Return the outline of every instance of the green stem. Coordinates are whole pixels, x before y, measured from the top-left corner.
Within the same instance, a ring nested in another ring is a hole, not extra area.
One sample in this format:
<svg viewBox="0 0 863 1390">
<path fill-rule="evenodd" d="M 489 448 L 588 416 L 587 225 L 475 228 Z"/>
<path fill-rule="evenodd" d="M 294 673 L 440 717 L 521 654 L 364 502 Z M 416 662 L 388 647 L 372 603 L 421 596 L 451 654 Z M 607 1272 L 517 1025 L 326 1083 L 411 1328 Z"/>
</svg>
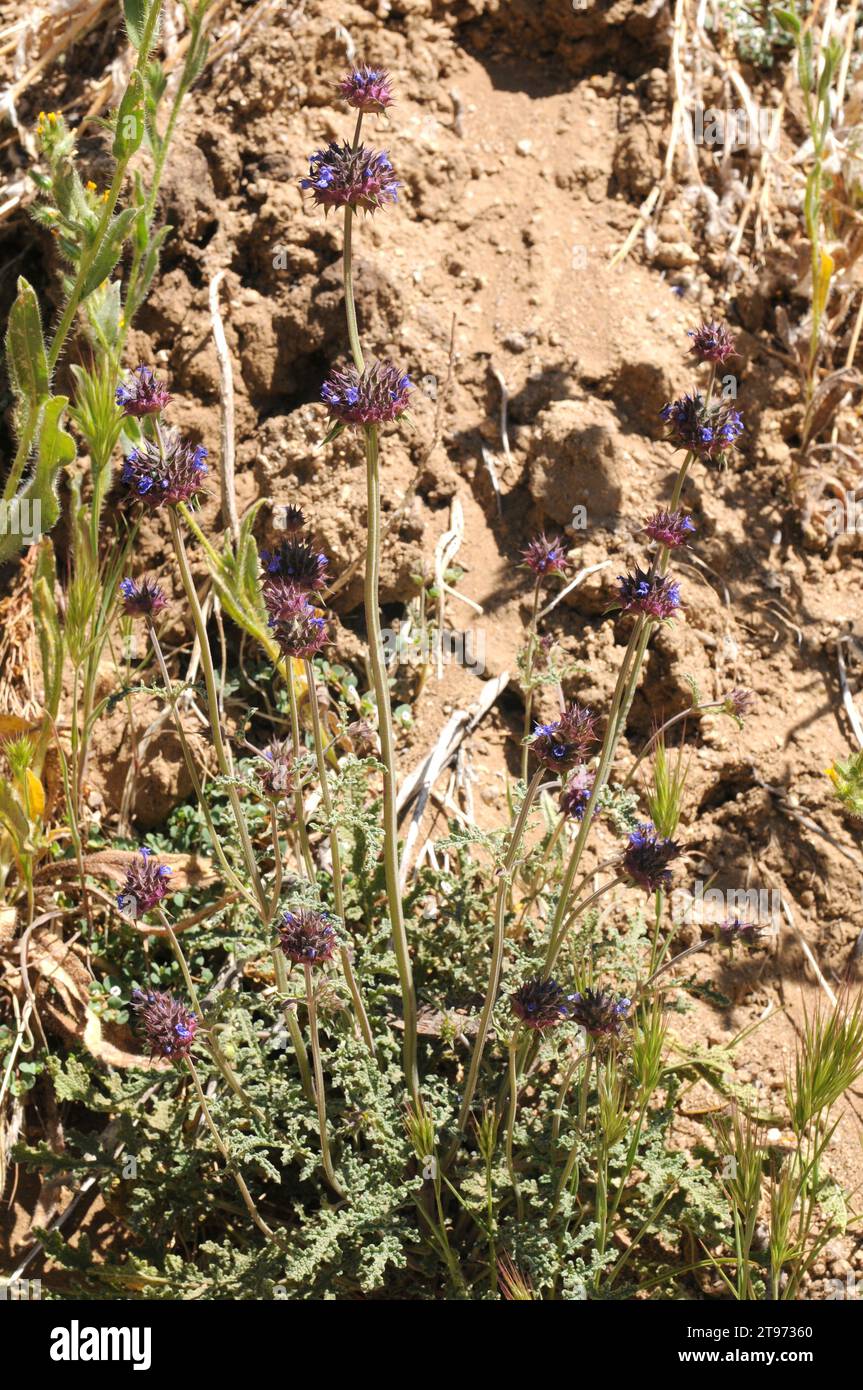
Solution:
<svg viewBox="0 0 863 1390">
<path fill-rule="evenodd" d="M 178 736 L 189 776 L 211 838 L 217 858 L 228 882 L 241 893 L 245 901 L 257 911 L 259 905 L 246 886 L 234 871 L 226 857 L 207 802 L 184 727 L 177 711 L 175 699 L 172 692 L 172 684 L 161 647 L 153 623 L 148 620 L 148 631 L 152 647 L 168 697 L 173 723 Z"/>
<path fill-rule="evenodd" d="M 190 608 L 199 644 L 201 664 L 204 675 L 214 748 L 221 775 L 225 780 L 247 871 L 262 914 L 266 914 L 268 907 L 238 792 L 233 783 L 233 767 L 223 739 L 220 720 L 218 691 L 205 623 L 198 598 L 175 508 L 169 507 L 169 518 L 172 538 L 183 585 Z"/>
<path fill-rule="evenodd" d="M 482 1056 L 499 988 L 505 945 L 505 910 L 511 877 L 531 809 L 546 769 L 540 765 L 526 791 L 519 814 L 511 835 L 508 851 L 501 871 L 496 900 L 489 982 L 474 1044 L 459 1117 L 457 1134 L 451 1160 L 466 1126 L 477 1084 Z"/>
<path fill-rule="evenodd" d="M 402 995 L 404 1029 L 403 1046 L 403 1066 L 407 1087 L 412 1101 L 418 1101 L 419 1087 L 417 1061 L 417 1023 L 416 1002 L 408 941 L 404 920 L 399 875 L 398 829 L 396 803 L 397 789 L 394 742 L 388 678 L 384 656 L 379 608 L 380 529 L 381 523 L 378 439 L 376 427 L 368 427 L 365 432 L 367 465 L 368 533 L 365 581 L 365 609 L 370 665 L 376 700 L 383 769 L 383 791 L 384 865 L 389 914 Z"/>
<path fill-rule="evenodd" d="M 317 877 L 305 820 L 304 800 L 302 786 L 297 775 L 295 782 L 294 803 L 298 837 L 303 861 L 309 882 L 314 885 Z M 302 748 L 299 717 L 299 712 L 294 673 L 294 657 L 285 657 L 285 672 L 289 701 L 293 753 L 295 765 L 298 769 Z"/>
<path fill-rule="evenodd" d="M 214 1031 L 207 1022 L 203 1009 L 186 960 L 178 939 L 169 920 L 161 907 L 157 907 L 157 914 L 167 935 L 184 980 L 185 986 L 194 1011 L 206 1033 L 206 1042 L 215 1063 L 230 1087 L 245 1106 L 260 1119 L 264 1118 L 262 1111 L 253 1104 L 240 1083 L 218 1043 Z"/>
<path fill-rule="evenodd" d="M 239 1189 L 246 1208 L 255 1225 L 268 1240 L 281 1244 L 277 1236 L 260 1216 L 243 1177 L 236 1167 L 225 1144 L 222 1140 L 211 1114 L 197 1071 L 191 1058 L 187 1056 L 185 1060 L 191 1076 L 202 1113 L 219 1152 L 223 1160 L 232 1173 Z"/>
<path fill-rule="evenodd" d="M 344 227 L 344 288 L 348 333 L 351 351 L 357 370 L 362 374 L 365 364 L 359 336 L 353 285 L 352 242 L 353 213 L 351 207 L 346 207 Z"/>
<path fill-rule="evenodd" d="M 516 1197 L 517 1211 L 517 1219 L 520 1225 L 524 1219 L 524 1205 L 514 1165 L 514 1129 L 518 1099 L 518 1078 L 517 1051 L 518 1033 L 516 1030 L 510 1041 L 508 1051 L 508 1063 L 510 1098 L 509 1103 L 506 1144 L 506 1158 L 511 1184 Z"/>
<path fill-rule="evenodd" d="M 532 678 L 534 657 L 537 638 L 537 620 L 541 581 L 541 577 L 537 576 L 534 588 L 532 614 L 529 632 L 525 665 L 525 704 L 521 767 L 521 779 L 526 783 L 528 779 L 529 751 L 528 737 L 529 739 L 533 697 Z"/>
<path fill-rule="evenodd" d="M 310 964 L 306 961 L 304 965 L 309 1024 L 309 1029 L 315 1081 L 314 1090 L 318 1119 L 323 1169 L 328 1182 L 337 1196 L 343 1197 L 344 1193 L 337 1180 L 333 1169 L 328 1140 L 326 1106 L 323 1072 L 317 1021 L 316 1004 Z"/>
<path fill-rule="evenodd" d="M 348 930 L 345 916 L 341 861 L 338 835 L 329 786 L 313 662 L 307 660 L 305 666 L 322 803 L 329 827 L 329 840 L 332 858 L 332 880 L 336 911 L 341 923 L 343 934 Z M 347 945 L 341 942 L 339 947 L 342 969 L 351 994 L 357 1019 L 365 1042 L 370 1052 L 374 1055 L 374 1040 L 360 988 L 354 973 Z"/>
</svg>

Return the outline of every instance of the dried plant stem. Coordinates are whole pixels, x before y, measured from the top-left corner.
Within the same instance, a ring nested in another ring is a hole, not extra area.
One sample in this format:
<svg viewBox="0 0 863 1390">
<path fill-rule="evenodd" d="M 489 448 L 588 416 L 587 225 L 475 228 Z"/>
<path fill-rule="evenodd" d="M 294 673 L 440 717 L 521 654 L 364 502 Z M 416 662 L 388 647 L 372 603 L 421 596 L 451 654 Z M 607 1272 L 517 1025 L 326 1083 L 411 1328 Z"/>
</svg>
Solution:
<svg viewBox="0 0 863 1390">
<path fill-rule="evenodd" d="M 388 907 L 401 988 L 404 1026 L 403 1045 L 403 1068 L 411 1100 L 417 1102 L 418 1094 L 416 999 L 400 889 L 397 814 L 396 810 L 397 792 L 393 730 L 388 678 L 384 657 L 379 608 L 380 522 L 380 486 L 377 429 L 370 427 L 365 430 L 366 444 L 368 504 L 368 542 L 365 581 L 365 606 L 370 668 L 375 692 L 383 769 L 383 791 L 384 863 Z"/>
<path fill-rule="evenodd" d="M 313 663 L 307 660 L 305 666 L 316 756 L 323 808 L 329 825 L 329 840 L 332 858 L 332 880 L 335 906 L 344 934 L 347 930 L 344 906 L 341 857 L 332 801 L 330 793 Z M 363 1038 L 370 1052 L 374 1055 L 374 1040 L 361 992 L 354 973 L 347 945 L 342 940 L 339 949 L 342 969 L 351 994 L 355 1012 Z"/>
<path fill-rule="evenodd" d="M 482 1057 L 499 988 L 505 944 L 505 928 L 506 906 L 511 877 L 532 806 L 546 771 L 544 767 L 540 765 L 527 789 L 513 830 L 504 864 L 501 870 L 496 899 L 490 976 L 469 1066 L 458 1123 L 456 1140 L 448 1162 L 454 1157 L 460 1138 L 466 1127 L 477 1084 Z"/>
<path fill-rule="evenodd" d="M 221 1137 L 213 1119 L 196 1069 L 190 1057 L 186 1057 L 186 1064 L 190 1073 L 203 1116 L 221 1156 L 233 1175 L 251 1219 L 267 1240 L 282 1244 L 260 1215 L 243 1177 L 236 1167 L 235 1163 Z"/>
<path fill-rule="evenodd" d="M 316 1004 L 310 963 L 306 962 L 304 965 L 310 1039 L 314 1073 L 314 1091 L 317 1110 L 321 1148 L 322 1164 L 326 1178 L 333 1190 L 339 1197 L 343 1197 L 344 1193 L 336 1178 L 329 1149 L 324 1082 L 317 1019 Z"/>
</svg>

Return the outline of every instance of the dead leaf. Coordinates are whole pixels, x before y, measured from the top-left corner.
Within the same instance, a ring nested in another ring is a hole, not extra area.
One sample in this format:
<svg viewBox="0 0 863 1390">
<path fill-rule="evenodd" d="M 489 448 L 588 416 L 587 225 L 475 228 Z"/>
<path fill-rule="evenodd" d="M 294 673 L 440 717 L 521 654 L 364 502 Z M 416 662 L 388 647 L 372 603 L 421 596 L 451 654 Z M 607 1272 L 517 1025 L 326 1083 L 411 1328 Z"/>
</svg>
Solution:
<svg viewBox="0 0 863 1390">
<path fill-rule="evenodd" d="M 172 869 L 171 890 L 205 885 L 217 879 L 212 860 L 203 855 L 175 854 L 158 854 L 158 861 Z M 105 877 L 117 883 L 123 884 L 129 868 L 138 856 L 138 851 L 106 850 L 84 855 L 83 862 L 85 872 L 95 877 Z M 36 872 L 35 878 L 54 876 L 64 877 L 77 876 L 79 867 L 74 860 L 66 860 L 44 866 Z"/>
<path fill-rule="evenodd" d="M 90 987 L 92 976 L 86 965 L 82 948 L 76 943 L 67 943 L 47 926 L 32 932 L 28 943 L 26 963 L 31 975 L 36 974 L 35 991 L 39 1016 L 45 1026 L 69 1043 L 82 1044 L 100 1063 L 120 1068 L 149 1068 L 162 1071 L 170 1069 L 171 1064 L 133 1051 L 137 1044 L 132 1032 L 127 1026 L 105 1023 L 90 1008 Z M 16 947 L 14 955 L 5 953 L 11 965 L 5 974 L 5 983 L 23 996 L 25 992 Z"/>
</svg>

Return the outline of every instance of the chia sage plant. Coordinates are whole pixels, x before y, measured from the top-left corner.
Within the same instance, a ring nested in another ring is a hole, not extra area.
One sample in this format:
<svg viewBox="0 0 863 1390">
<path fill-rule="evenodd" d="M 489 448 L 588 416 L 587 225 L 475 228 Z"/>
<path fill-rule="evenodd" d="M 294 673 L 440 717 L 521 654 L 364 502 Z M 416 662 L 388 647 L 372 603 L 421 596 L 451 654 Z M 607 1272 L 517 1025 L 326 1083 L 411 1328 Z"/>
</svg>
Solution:
<svg viewBox="0 0 863 1390">
<path fill-rule="evenodd" d="M 395 216 L 401 187 L 389 153 L 363 142 L 365 119 L 389 115 L 397 92 L 388 72 L 358 64 L 335 88 L 354 120 L 353 134 L 314 151 L 302 183 L 310 216 L 341 212 L 347 358 L 331 364 L 319 393 L 323 443 L 343 437 L 364 456 L 367 506 L 363 592 L 369 685 L 338 661 L 332 566 L 305 498 L 277 498 L 285 528 L 278 544 L 257 545 L 260 498 L 222 541 L 214 540 L 203 503 L 221 461 L 171 426 L 175 393 L 152 363 L 123 368 L 119 289 L 101 289 L 130 228 L 134 246 L 125 304 L 134 311 L 156 272 L 155 195 L 179 106 L 160 135 L 144 94 L 163 90 L 150 62 L 159 2 L 127 10 L 145 18 L 127 105 L 145 104 L 155 181 L 117 214 L 123 177 L 104 202 L 69 174 L 74 141 L 59 117 L 43 120 L 57 233 L 76 269 L 60 326 L 65 338 L 79 309 L 94 294 L 96 363 L 82 372 L 75 417 L 94 464 L 89 497 L 72 490 L 74 564 L 61 625 L 56 610 L 57 571 L 43 558 L 35 592 L 51 728 L 63 775 L 86 945 L 120 977 L 144 1052 L 109 1080 L 75 1056 L 44 1063 L 63 1097 L 95 1112 L 116 1109 L 143 1176 L 123 1182 L 123 1209 L 137 1245 L 128 1297 L 151 1282 L 208 1297 L 388 1297 L 564 1299 L 675 1296 L 681 1280 L 708 1268 L 733 1298 L 794 1297 L 831 1231 L 826 1150 L 841 1094 L 863 1071 L 861 1004 L 808 1018 L 783 1098 L 792 1156 L 759 1161 L 772 1132 L 742 1113 L 740 1096 L 712 1130 L 712 1153 L 691 1163 L 671 1131 L 680 1095 L 705 1076 L 724 1097 L 728 1057 L 745 1033 L 716 1048 L 671 1041 L 667 991 L 696 952 L 721 951 L 728 970 L 765 945 L 760 925 L 730 914 L 695 943 L 679 944 L 667 897 L 691 846 L 684 830 L 685 734 L 701 720 L 725 715 L 741 725 L 753 703 L 744 687 L 657 718 L 650 738 L 631 749 L 630 713 L 652 637 L 687 612 L 682 556 L 699 542 L 684 496 L 691 469 L 719 470 L 744 437 L 743 413 L 717 390 L 717 371 L 736 354 L 731 330 L 711 320 L 690 332 L 695 385 L 661 411 L 670 448 L 680 455 L 674 486 L 642 522 L 643 554 L 616 581 L 604 619 L 623 639 L 611 698 L 585 703 L 543 625 L 546 588 L 565 581 L 570 561 L 561 537 L 538 531 L 522 551 L 526 622 L 520 778 L 508 791 L 506 823 L 491 832 L 457 819 L 411 876 L 401 857 L 395 727 L 379 605 L 387 431 L 409 420 L 413 388 L 407 368 L 364 349 L 355 302 L 353 248 L 359 214 Z M 126 855 L 113 898 L 94 882 L 116 864 L 91 858 L 83 794 L 88 737 L 102 709 L 133 706 L 139 695 L 158 700 L 177 742 L 191 795 Z M 58 353 L 40 348 L 34 299 L 22 290 L 9 347 L 15 363 L 21 476 L 33 445 L 64 411 L 47 387 Z M 34 929 L 36 875 L 17 847 L 36 852 L 40 814 L 34 745 L 21 738 L 7 749 L 11 778 L 0 785 L 0 813 L 17 827 L 13 854 L 0 842 L 0 889 L 19 872 Z M 62 1157 L 26 1146 L 21 1160 L 87 1174 L 119 1189 L 111 1145 L 70 1129 Z M 103 704 L 95 696 L 100 653 L 135 623 L 147 639 Z M 59 1229 L 43 1237 L 52 1260 L 75 1269 L 90 1295 L 120 1276 L 112 1265 L 87 1268 Z M 138 574 L 134 538 L 143 524 L 168 538 L 165 561 Z M 194 674 L 178 680 L 175 625 L 187 615 L 194 638 Z M 859 809 L 859 767 L 841 762 L 830 772 L 844 805 Z M 57 729 L 67 658 L 76 710 L 68 739 Z M 203 884 L 172 870 L 167 854 L 207 857 Z M 241 652 L 236 679 L 226 618 L 257 646 Z M 204 60 L 199 5 L 186 87 Z M 538 710 L 539 689 L 556 691 L 557 711 Z M 183 600 L 172 601 L 167 566 L 173 563 Z M 766 1240 L 755 1229 L 769 1207 Z"/>
</svg>

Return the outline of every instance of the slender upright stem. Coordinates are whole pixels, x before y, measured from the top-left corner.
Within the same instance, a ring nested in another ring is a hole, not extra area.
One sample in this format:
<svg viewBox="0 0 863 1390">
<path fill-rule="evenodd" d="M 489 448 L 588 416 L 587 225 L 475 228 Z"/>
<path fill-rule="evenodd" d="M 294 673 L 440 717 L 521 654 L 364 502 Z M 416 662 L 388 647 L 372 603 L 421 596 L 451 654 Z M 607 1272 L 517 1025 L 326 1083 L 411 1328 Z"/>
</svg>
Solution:
<svg viewBox="0 0 863 1390">
<path fill-rule="evenodd" d="M 526 782 L 528 777 L 529 753 L 528 739 L 530 734 L 530 728 L 533 698 L 532 680 L 537 634 L 537 618 L 541 584 L 541 577 L 537 576 L 535 583 L 533 597 L 532 616 L 529 631 L 525 664 L 525 704 L 521 766 L 521 779 Z"/>
<path fill-rule="evenodd" d="M 183 585 L 190 607 L 199 645 L 201 664 L 205 681 L 213 742 L 221 775 L 225 780 L 247 871 L 262 912 L 266 912 L 267 903 L 239 795 L 233 783 L 233 768 L 222 734 L 219 707 L 218 689 L 203 615 L 198 598 L 175 508 L 168 508 L 172 538 Z"/>
<path fill-rule="evenodd" d="M 179 941 L 168 918 L 160 906 L 157 912 L 181 971 L 189 998 L 196 1015 L 202 1026 L 206 1031 L 206 1043 L 215 1063 L 230 1087 L 246 1107 L 259 1118 L 263 1118 L 263 1113 L 255 1106 L 246 1093 L 219 1045 L 213 1030 L 207 1022 L 193 979 Z"/>
<path fill-rule="evenodd" d="M 403 1045 L 403 1068 L 410 1097 L 415 1103 L 418 1099 L 417 1038 L 417 1014 L 411 962 L 400 889 L 397 815 L 396 804 L 397 786 L 393 729 L 388 678 L 384 656 L 379 607 L 380 527 L 381 522 L 377 428 L 369 427 L 366 431 L 368 510 L 368 538 L 365 583 L 365 609 L 370 665 L 376 700 L 383 769 L 383 787 L 384 867 L 390 922 L 401 987 L 404 1026 Z"/>
<path fill-rule="evenodd" d="M 314 1090 L 318 1119 L 323 1169 L 328 1182 L 338 1196 L 343 1197 L 343 1192 L 334 1173 L 328 1139 L 325 1090 L 317 1020 L 316 1003 L 310 963 L 304 964 L 310 1038 L 314 1073 Z"/>
<path fill-rule="evenodd" d="M 305 1044 L 297 1015 L 296 1003 L 290 1000 L 285 1006 L 285 1016 L 295 1051 L 303 1091 L 309 1101 L 315 1104 L 315 1093 L 308 1061 Z"/>
<path fill-rule="evenodd" d="M 332 878 L 335 907 L 344 934 L 348 931 L 345 916 L 341 858 L 337 828 L 334 821 L 334 812 L 329 786 L 313 662 L 307 660 L 305 664 L 317 765 L 323 808 L 329 827 L 329 838 L 332 860 Z M 355 976 L 347 945 L 341 939 L 339 949 L 342 969 L 351 994 L 355 1012 L 363 1038 L 370 1052 L 374 1055 L 374 1040 L 360 988 Z"/>
<path fill-rule="evenodd" d="M 603 895 L 622 881 L 623 875 L 618 874 L 613 878 L 608 880 L 586 898 L 577 902 L 572 911 L 564 920 L 559 935 L 556 940 L 551 942 L 547 959 L 549 969 L 553 969 L 565 938 L 575 920 L 580 916 Z"/>
<path fill-rule="evenodd" d="M 305 819 L 304 799 L 302 786 L 297 778 L 294 795 L 295 811 L 298 837 L 302 856 L 309 882 L 313 884 L 316 880 L 316 872 L 311 850 Z M 293 754 L 295 763 L 298 767 L 302 747 L 300 731 L 299 712 L 294 669 L 294 657 L 285 657 L 285 672 L 289 701 Z"/>
<path fill-rule="evenodd" d="M 508 851 L 501 871 L 496 900 L 489 982 L 474 1044 L 458 1122 L 458 1130 L 452 1157 L 466 1126 L 477 1084 L 483 1052 L 499 988 L 505 945 L 505 911 L 511 876 L 532 806 L 545 772 L 545 768 L 540 765 L 527 789 L 510 840 Z"/>
<path fill-rule="evenodd" d="M 168 697 L 173 723 L 179 739 L 187 770 L 200 808 L 204 817 L 219 863 L 229 882 L 240 892 L 247 903 L 257 910 L 259 905 L 244 883 L 236 874 L 227 859 L 209 809 L 184 727 L 178 713 L 175 700 L 172 694 L 172 683 L 158 638 L 152 622 L 148 620 L 148 631 L 152 647 Z"/>
<path fill-rule="evenodd" d="M 238 1170 L 215 1124 L 196 1069 L 190 1057 L 187 1056 L 185 1060 L 190 1073 L 203 1116 L 223 1161 L 232 1173 L 239 1189 L 248 1212 L 255 1225 L 268 1240 L 281 1244 L 278 1238 L 259 1214 L 256 1206 L 242 1175 Z"/>
<path fill-rule="evenodd" d="M 362 374 L 365 363 L 359 336 L 353 285 L 352 244 L 353 213 L 350 207 L 346 207 L 344 229 L 344 279 L 346 312 L 348 332 L 351 351 L 357 370 Z"/>
<path fill-rule="evenodd" d="M 518 1032 L 515 1031 L 510 1041 L 508 1051 L 508 1066 L 510 1095 L 506 1143 L 506 1158 L 511 1184 L 516 1197 L 517 1211 L 517 1218 L 520 1224 L 524 1219 L 524 1205 L 514 1165 L 514 1128 L 518 1099 L 518 1075 L 517 1054 Z"/>
</svg>

